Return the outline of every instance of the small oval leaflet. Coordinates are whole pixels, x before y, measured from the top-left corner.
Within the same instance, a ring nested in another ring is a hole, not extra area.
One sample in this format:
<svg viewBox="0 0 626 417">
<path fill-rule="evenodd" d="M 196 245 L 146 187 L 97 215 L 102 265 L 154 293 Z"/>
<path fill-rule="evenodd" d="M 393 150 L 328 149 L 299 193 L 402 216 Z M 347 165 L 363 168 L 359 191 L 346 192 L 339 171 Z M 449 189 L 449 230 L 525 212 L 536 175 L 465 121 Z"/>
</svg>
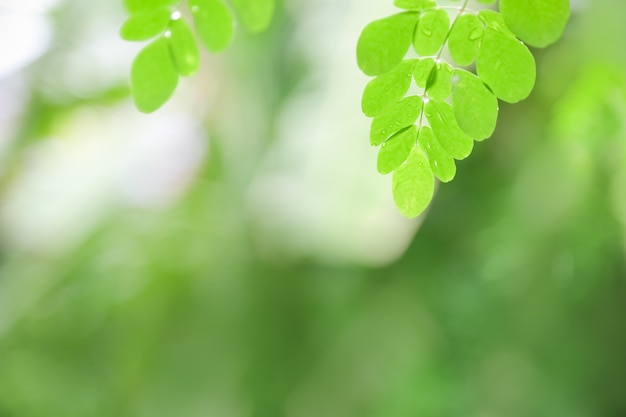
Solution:
<svg viewBox="0 0 626 417">
<path fill-rule="evenodd" d="M 430 9 L 423 13 L 419 20 L 413 41 L 413 46 L 418 55 L 425 56 L 437 54 L 443 45 L 450 27 L 450 20 L 446 11 L 442 9 Z"/>
<path fill-rule="evenodd" d="M 434 69 L 435 63 L 434 58 L 427 58 L 419 59 L 415 66 L 413 74 L 415 81 L 417 86 L 425 88 L 429 80 Z"/>
<path fill-rule="evenodd" d="M 149 113 L 154 111 L 163 105 L 171 96 L 177 85 L 179 76 L 177 71 L 173 64 L 167 40 L 161 37 L 149 44 L 143 49 L 142 49 L 133 62 L 131 70 L 131 90 L 136 105 L 139 110 L 145 113 Z"/>
<path fill-rule="evenodd" d="M 405 216 L 409 218 L 414 218 L 421 214 L 431 201 L 434 193 L 434 176 L 432 171 L 429 166 L 429 162 L 427 156 L 419 146 L 414 146 L 411 151 L 406 161 L 397 169 L 393 172 L 392 187 L 392 192 L 394 200 L 400 212 Z"/>
<path fill-rule="evenodd" d="M 182 19 L 172 20 L 170 26 L 168 40 L 168 44 L 170 48 L 175 66 L 181 76 L 189 76 L 196 72 L 199 66 L 200 60 L 200 55 L 199 50 L 191 29 L 187 23 Z"/>
<path fill-rule="evenodd" d="M 441 101 L 445 100 L 450 96 L 452 89 L 452 81 L 453 71 L 451 66 L 445 62 L 441 62 L 437 66 L 431 73 L 427 86 L 427 93 L 430 98 Z"/>
<path fill-rule="evenodd" d="M 533 55 L 524 44 L 517 39 L 488 26 L 485 30 L 484 37 L 479 52 L 476 65 L 478 76 L 494 93 L 498 98 L 510 103 L 515 103 L 528 97 L 534 86 L 536 75 L 536 67 Z"/>
<path fill-rule="evenodd" d="M 500 6 L 501 12 L 504 19 L 507 24 L 518 37 L 528 44 L 537 47 L 544 47 L 553 43 L 561 37 L 563 33 L 570 15 L 570 0 L 500 0 Z"/>
<path fill-rule="evenodd" d="M 358 41 L 357 48 L 357 61 L 359 66 L 364 73 L 371 76 L 381 75 L 389 71 L 398 65 L 402 61 L 410 46 L 414 29 L 418 18 L 418 14 L 414 12 L 404 12 L 387 17 L 370 23 L 363 30 Z"/>
<path fill-rule="evenodd" d="M 397 133 L 382 144 L 378 155 L 377 164 L 378 173 L 387 174 L 398 168 L 406 160 L 412 149 L 415 145 L 417 136 L 417 127 L 412 125 L 407 128 Z"/>
<path fill-rule="evenodd" d="M 141 13 L 131 15 L 122 26 L 120 30 L 120 36 L 124 39 L 130 41 L 141 41 L 148 40 L 162 33 L 166 28 L 170 20 L 171 12 L 169 8 L 156 8 L 158 9 L 151 10 Z"/>
<path fill-rule="evenodd" d="M 420 11 L 432 8 L 436 6 L 435 0 L 394 0 L 394 5 L 399 8 L 407 10 Z"/>
<path fill-rule="evenodd" d="M 478 77 L 471 73 L 461 69 L 457 69 L 454 73 L 456 81 L 454 84 L 452 92 L 452 102 L 455 116 L 460 128 L 471 137 L 476 140 L 484 140 L 492 135 L 496 126 L 498 114 L 498 102 L 495 96 L 483 83 Z"/>
<path fill-rule="evenodd" d="M 270 24 L 275 8 L 275 0 L 231 0 L 231 2 L 242 22 L 250 32 L 256 33 L 265 30 Z"/>
<path fill-rule="evenodd" d="M 414 123 L 421 113 L 423 104 L 421 97 L 415 96 L 410 96 L 403 99 L 391 107 L 385 112 L 379 116 L 373 119 L 370 134 L 370 141 L 371 145 L 375 146 L 379 145 L 398 131 Z"/>
<path fill-rule="evenodd" d="M 413 59 L 404 61 L 395 68 L 387 73 L 377 77 L 370 81 L 365 88 L 362 98 L 362 111 L 369 117 L 374 117 L 379 115 L 390 106 L 400 100 L 406 93 L 410 86 L 414 68 L 417 60 Z"/>
<path fill-rule="evenodd" d="M 473 141 L 459 126 L 456 120 L 453 109 L 448 103 L 431 100 L 425 106 L 425 113 L 435 137 L 444 149 L 453 157 L 460 160 L 466 158 L 471 152 L 473 148 Z"/>
<path fill-rule="evenodd" d="M 124 6 L 127 11 L 131 14 L 142 13 L 160 8 L 176 5 L 180 0 L 124 0 Z"/>
<path fill-rule="evenodd" d="M 234 21 L 232 13 L 229 7 L 225 4 L 223 0 L 189 0 L 189 8 L 192 14 L 194 20 L 196 31 L 203 45 L 211 52 L 220 52 L 226 49 L 232 41 L 234 32 Z"/>
<path fill-rule="evenodd" d="M 453 59 L 457 64 L 465 66 L 472 64 L 477 57 L 479 46 L 483 36 L 484 30 L 483 25 L 479 18 L 474 14 L 464 14 L 459 17 L 451 30 L 448 42 L 448 46 L 450 54 Z"/>
<path fill-rule="evenodd" d="M 432 171 L 439 180 L 443 182 L 449 182 L 455 177 L 456 171 L 456 165 L 453 157 L 446 151 L 443 148 L 434 135 L 434 134 L 430 128 L 426 126 L 422 126 L 419 131 L 418 137 L 418 141 L 423 150 L 426 152 Z"/>
</svg>

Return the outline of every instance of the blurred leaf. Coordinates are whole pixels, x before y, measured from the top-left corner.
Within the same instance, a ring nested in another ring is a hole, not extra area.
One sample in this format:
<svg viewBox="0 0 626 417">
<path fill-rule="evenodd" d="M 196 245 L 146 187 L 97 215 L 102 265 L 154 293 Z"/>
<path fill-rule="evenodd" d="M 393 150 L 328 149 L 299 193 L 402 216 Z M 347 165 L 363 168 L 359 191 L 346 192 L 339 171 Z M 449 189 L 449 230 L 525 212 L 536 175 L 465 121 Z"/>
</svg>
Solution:
<svg viewBox="0 0 626 417">
<path fill-rule="evenodd" d="M 171 22 L 169 29 L 169 36 L 167 36 L 168 43 L 176 69 L 181 76 L 189 76 L 196 72 L 200 63 L 200 55 L 198 47 L 192 31 L 190 27 L 184 19 L 180 18 Z"/>
<path fill-rule="evenodd" d="M 171 96 L 177 85 L 178 81 L 178 73 L 172 59 L 167 39 L 161 37 L 151 43 L 142 50 L 137 56 L 133 62 L 131 70 L 131 91 L 136 105 L 139 110 L 145 113 L 153 112 L 163 105 Z"/>
<path fill-rule="evenodd" d="M 223 0 L 189 0 L 189 6 L 193 16 L 197 33 L 201 41 L 208 50 L 212 52 L 220 52 L 226 49 L 232 41 L 234 30 L 234 22 L 232 13 L 229 7 L 225 4 Z"/>
<path fill-rule="evenodd" d="M 260 32 L 264 30 L 268 27 L 274 13 L 275 5 L 275 0 L 232 0 L 232 4 L 241 19 L 242 23 L 252 32 Z"/>
<path fill-rule="evenodd" d="M 120 30 L 120 35 L 123 39 L 131 41 L 142 41 L 150 39 L 162 33 L 166 28 L 170 20 L 170 17 L 172 13 L 170 9 L 164 7 L 140 13 L 131 15 L 125 22 Z"/>
<path fill-rule="evenodd" d="M 177 4 L 181 0 L 124 0 L 124 5 L 127 11 L 132 14 L 136 14 L 143 13 L 155 10 L 161 8 Z"/>
</svg>

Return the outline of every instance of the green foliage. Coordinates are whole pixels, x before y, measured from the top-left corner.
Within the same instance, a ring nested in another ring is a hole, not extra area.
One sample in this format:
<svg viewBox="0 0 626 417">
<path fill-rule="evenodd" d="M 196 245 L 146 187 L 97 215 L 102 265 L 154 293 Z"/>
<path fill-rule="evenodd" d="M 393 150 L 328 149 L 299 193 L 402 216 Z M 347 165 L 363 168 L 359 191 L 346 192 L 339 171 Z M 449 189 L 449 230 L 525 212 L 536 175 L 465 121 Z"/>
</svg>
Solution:
<svg viewBox="0 0 626 417">
<path fill-rule="evenodd" d="M 153 39 L 137 56 L 132 64 L 131 75 L 131 92 L 137 107 L 140 111 L 147 113 L 156 111 L 171 97 L 178 83 L 178 76 L 187 77 L 192 75 L 198 70 L 200 63 L 200 52 L 197 40 L 209 51 L 215 53 L 224 51 L 233 40 L 235 19 L 230 7 L 224 0 L 124 0 L 124 6 L 130 15 L 120 30 L 120 36 L 127 41 L 144 41 Z M 232 0 L 232 5 L 246 28 L 252 32 L 259 32 L 267 28 L 274 12 L 275 0 Z M 192 15 L 195 32 L 182 14 L 186 10 Z"/>
<path fill-rule="evenodd" d="M 392 189 L 395 201 L 401 213 L 409 217 L 418 216 L 428 205 L 433 195 L 435 177 L 444 182 L 452 181 L 456 172 L 455 160 L 462 160 L 471 154 L 474 142 L 489 138 L 495 130 L 498 113 L 498 99 L 514 104 L 528 97 L 535 85 L 536 69 L 534 57 L 522 40 L 534 46 L 543 47 L 555 41 L 562 33 L 569 16 L 568 0 L 549 1 L 502 0 L 502 14 L 491 10 L 476 11 L 468 9 L 468 0 L 458 7 L 440 7 L 432 0 L 395 0 L 394 5 L 408 11 L 372 22 L 364 28 L 357 45 L 357 62 L 364 74 L 377 77 L 368 83 L 363 94 L 362 107 L 364 114 L 373 118 L 370 139 L 372 146 L 381 145 L 377 169 L 383 174 L 394 172 Z M 419 94 L 403 98 L 411 88 L 413 80 Z M 404 59 L 411 45 L 419 58 Z M 476 74 L 453 65 L 468 67 L 475 62 Z M 442 59 L 446 47 L 453 61 L 449 63 Z M 494 0 L 480 0 L 485 4 L 494 4 Z"/>
</svg>

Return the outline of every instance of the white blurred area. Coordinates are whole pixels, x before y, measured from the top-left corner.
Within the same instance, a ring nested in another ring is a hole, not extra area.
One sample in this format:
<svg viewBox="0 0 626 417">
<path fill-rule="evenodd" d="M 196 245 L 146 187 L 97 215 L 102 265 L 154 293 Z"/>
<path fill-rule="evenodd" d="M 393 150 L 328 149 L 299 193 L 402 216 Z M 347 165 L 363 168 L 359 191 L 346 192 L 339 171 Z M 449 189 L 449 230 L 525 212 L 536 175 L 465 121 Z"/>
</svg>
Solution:
<svg viewBox="0 0 626 417">
<path fill-rule="evenodd" d="M 282 107 L 277 121 L 276 136 L 271 142 L 255 136 L 253 127 L 263 123 L 263 113 L 250 111 L 249 98 L 237 79 L 221 72 L 227 57 L 208 57 L 198 75 L 182 82 L 172 101 L 152 115 L 146 116 L 136 111 L 129 100 L 115 106 L 89 106 L 74 111 L 55 124 L 53 136 L 35 139 L 12 170 L 0 202 L 0 228 L 4 245 L 15 250 L 53 255 L 71 252 L 110 212 L 134 206 L 157 210 L 179 199 L 195 176 L 209 147 L 201 118 L 217 119 L 225 153 L 224 170 L 237 172 L 244 197 L 243 217 L 248 215 L 258 251 L 267 258 L 314 258 L 325 262 L 384 265 L 400 257 L 419 227 L 420 220 L 407 220 L 396 211 L 391 194 L 391 178 L 376 173 L 376 150 L 368 144 L 370 121 L 360 111 L 361 92 L 369 79 L 356 66 L 355 49 L 360 30 L 370 21 L 396 12 L 391 1 L 369 0 L 286 0 L 287 13 L 296 21 L 291 48 L 308 59 L 309 77 Z M 41 1 L 0 0 L 3 17 L 10 20 L 33 19 L 48 28 L 35 40 L 28 59 L 14 60 L 12 70 L 0 69 L 0 107 L 14 109 L 1 116 L 19 123 L 27 83 L 35 83 L 45 97 L 62 103 L 74 97 L 87 98 L 100 91 L 126 82 L 131 61 L 141 45 L 121 41 L 117 31 L 124 19 L 121 0 L 84 1 L 80 0 Z M 52 33 L 46 12 L 63 5 L 74 18 L 71 27 L 62 27 L 63 34 Z M 44 71 L 31 71 L 28 65 L 47 51 Z M 5 153 L 13 130 L 0 128 L 0 142 Z M 60 37 L 64 47 L 50 52 L 51 42 Z M 0 166 L 1 175 L 7 175 L 7 166 Z M 246 113 L 246 123 L 242 123 L 241 113 Z M 200 114 L 208 107 L 209 115 Z M 238 39 L 231 48 L 238 48 Z"/>
<path fill-rule="evenodd" d="M 367 22 L 396 12 L 391 2 L 348 0 L 291 0 L 286 4 L 297 22 L 292 48 L 305 53 L 311 66 L 309 79 L 301 93 L 290 98 L 280 113 L 277 139 L 268 151 L 261 168 L 249 189 L 249 210 L 255 222 L 259 244 L 269 255 L 289 253 L 304 257 L 314 256 L 332 262 L 352 262 L 368 265 L 382 265 L 393 261 L 402 254 L 415 233 L 420 222 L 406 220 L 397 211 L 392 200 L 390 176 L 380 176 L 376 170 L 377 151 L 368 144 L 370 121 L 360 111 L 361 92 L 369 79 L 357 68 L 355 54 L 357 38 Z"/>
<path fill-rule="evenodd" d="M 15 163 L 15 155 L 9 155 L 11 142 L 19 126 L 27 116 L 25 112 L 30 87 L 52 102 L 65 103 L 78 98 L 87 98 L 127 82 L 130 62 L 141 45 L 124 42 L 118 37 L 118 29 L 124 18 L 122 2 L 67 0 L 0 0 L 0 17 L 2 40 L 0 63 L 0 174 L 11 178 L 3 188 L 0 200 L 0 226 L 3 245 L 16 251 L 47 256 L 58 256 L 73 250 L 109 213 L 129 207 L 157 209 L 178 199 L 187 188 L 206 153 L 207 141 L 189 104 L 185 104 L 185 88 L 157 115 L 149 117 L 137 112 L 129 99 L 116 106 L 97 105 L 79 106 L 54 122 L 51 136 L 27 138 L 32 144 L 22 151 Z M 51 11 L 59 7 L 67 7 L 66 15 L 73 20 L 72 25 L 53 32 Z"/>
</svg>

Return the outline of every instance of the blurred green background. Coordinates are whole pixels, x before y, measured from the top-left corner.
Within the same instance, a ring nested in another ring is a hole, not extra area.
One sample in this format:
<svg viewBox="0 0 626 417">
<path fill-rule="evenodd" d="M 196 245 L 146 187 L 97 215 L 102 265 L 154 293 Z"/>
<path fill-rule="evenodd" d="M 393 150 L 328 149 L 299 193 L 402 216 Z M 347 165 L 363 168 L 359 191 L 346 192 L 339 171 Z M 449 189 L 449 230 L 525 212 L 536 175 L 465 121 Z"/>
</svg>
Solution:
<svg viewBox="0 0 626 417">
<path fill-rule="evenodd" d="M 461 163 L 454 182 L 440 186 L 430 211 L 416 222 L 401 218 L 393 206 L 389 178 L 376 174 L 376 151 L 367 144 L 369 122 L 360 112 L 360 94 L 367 80 L 356 68 L 354 50 L 360 30 L 367 22 L 394 12 L 390 0 L 283 0 L 270 31 L 256 37 L 239 30 L 235 44 L 224 55 L 203 57 L 202 72 L 182 83 L 173 100 L 152 116 L 137 113 L 126 87 L 131 60 L 141 46 L 120 41 L 117 32 L 125 17 L 121 0 L 0 0 L 0 417 L 184 416 L 189 417 L 535 417 L 626 417 L 626 117 L 626 3 L 615 0 L 572 0 L 572 19 L 561 43 L 537 52 L 538 83 L 531 97 L 519 105 L 502 104 L 497 133 Z"/>
</svg>

